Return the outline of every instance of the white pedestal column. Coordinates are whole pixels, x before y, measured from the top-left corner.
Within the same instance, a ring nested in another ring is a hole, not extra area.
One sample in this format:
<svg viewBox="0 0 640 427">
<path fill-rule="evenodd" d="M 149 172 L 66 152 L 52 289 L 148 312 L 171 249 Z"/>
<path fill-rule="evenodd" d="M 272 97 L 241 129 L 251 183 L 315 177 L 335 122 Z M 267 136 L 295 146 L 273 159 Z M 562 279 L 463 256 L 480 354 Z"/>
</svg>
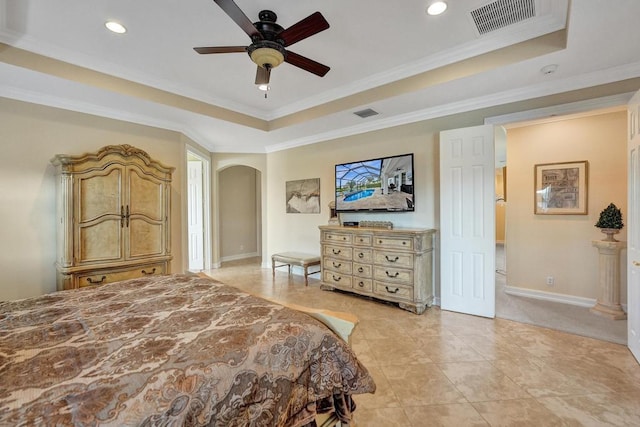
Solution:
<svg viewBox="0 0 640 427">
<path fill-rule="evenodd" d="M 599 272 L 600 295 L 595 306 L 590 309 L 592 313 L 615 320 L 620 320 L 628 318 L 620 305 L 620 251 L 626 247 L 626 242 L 618 241 L 593 240 L 592 245 L 598 248 L 599 254 Z"/>
</svg>

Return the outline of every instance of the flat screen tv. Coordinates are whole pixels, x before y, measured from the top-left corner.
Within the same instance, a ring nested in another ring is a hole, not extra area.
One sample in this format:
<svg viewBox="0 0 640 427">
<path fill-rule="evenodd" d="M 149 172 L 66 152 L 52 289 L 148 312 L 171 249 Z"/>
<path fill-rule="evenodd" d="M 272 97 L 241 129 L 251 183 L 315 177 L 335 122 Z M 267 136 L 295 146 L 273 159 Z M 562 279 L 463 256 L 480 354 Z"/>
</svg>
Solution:
<svg viewBox="0 0 640 427">
<path fill-rule="evenodd" d="M 335 202 L 336 212 L 414 212 L 413 154 L 404 154 L 335 165 Z"/>
</svg>

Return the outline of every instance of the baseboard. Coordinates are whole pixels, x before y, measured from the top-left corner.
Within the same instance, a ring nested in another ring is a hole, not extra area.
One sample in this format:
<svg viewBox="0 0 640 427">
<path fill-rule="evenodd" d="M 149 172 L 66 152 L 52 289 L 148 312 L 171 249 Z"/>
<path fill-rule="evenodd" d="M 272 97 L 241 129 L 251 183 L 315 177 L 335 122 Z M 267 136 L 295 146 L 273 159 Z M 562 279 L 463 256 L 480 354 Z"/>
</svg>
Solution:
<svg viewBox="0 0 640 427">
<path fill-rule="evenodd" d="M 596 302 L 596 299 L 587 298 L 547 292 L 515 287 L 505 286 L 505 293 L 512 295 L 532 298 L 549 301 L 557 302 L 589 308 L 594 306 Z M 434 306 L 441 306 L 441 302 L 440 297 L 435 297 L 433 303 Z M 627 312 L 627 304 L 621 304 L 624 311 Z"/>
<path fill-rule="evenodd" d="M 234 255 L 225 257 L 222 257 L 220 260 L 221 263 L 226 262 L 240 260 L 250 258 L 254 258 L 259 256 L 259 253 L 255 252 L 254 253 L 250 253 Z"/>
<path fill-rule="evenodd" d="M 506 294 L 531 298 L 541 300 L 561 303 L 583 307 L 591 307 L 595 305 L 596 299 L 549 292 L 523 288 L 510 286 L 505 286 L 504 291 Z"/>
</svg>

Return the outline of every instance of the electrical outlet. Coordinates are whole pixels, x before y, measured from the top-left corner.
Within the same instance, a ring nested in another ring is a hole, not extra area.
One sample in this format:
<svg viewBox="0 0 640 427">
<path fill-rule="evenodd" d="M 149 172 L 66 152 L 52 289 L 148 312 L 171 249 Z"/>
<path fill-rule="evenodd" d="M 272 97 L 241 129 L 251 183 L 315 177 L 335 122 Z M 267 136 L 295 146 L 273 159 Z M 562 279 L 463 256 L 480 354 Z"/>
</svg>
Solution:
<svg viewBox="0 0 640 427">
<path fill-rule="evenodd" d="M 553 276 L 547 276 L 546 279 L 546 285 L 549 286 L 553 286 L 555 281 Z"/>
</svg>

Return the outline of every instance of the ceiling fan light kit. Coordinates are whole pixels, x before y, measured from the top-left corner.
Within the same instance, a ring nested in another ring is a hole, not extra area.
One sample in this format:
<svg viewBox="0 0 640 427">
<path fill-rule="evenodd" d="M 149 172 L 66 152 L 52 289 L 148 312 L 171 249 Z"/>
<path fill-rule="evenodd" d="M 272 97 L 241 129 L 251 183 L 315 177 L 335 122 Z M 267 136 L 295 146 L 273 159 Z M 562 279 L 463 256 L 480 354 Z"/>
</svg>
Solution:
<svg viewBox="0 0 640 427">
<path fill-rule="evenodd" d="M 285 62 L 322 77 L 329 71 L 329 67 L 284 48 L 329 28 L 329 24 L 319 11 L 312 14 L 286 29 L 276 23 L 277 15 L 269 10 L 264 10 L 259 13 L 259 21 L 253 23 L 236 4 L 233 0 L 213 0 L 251 39 L 251 45 L 245 46 L 195 47 L 195 51 L 200 54 L 237 53 L 246 51 L 257 66 L 255 84 L 268 86 L 272 69 Z"/>
<path fill-rule="evenodd" d="M 283 53 L 278 49 L 268 46 L 260 47 L 249 49 L 249 54 L 253 62 L 259 66 L 265 68 L 275 68 L 283 62 L 285 58 Z"/>
</svg>

